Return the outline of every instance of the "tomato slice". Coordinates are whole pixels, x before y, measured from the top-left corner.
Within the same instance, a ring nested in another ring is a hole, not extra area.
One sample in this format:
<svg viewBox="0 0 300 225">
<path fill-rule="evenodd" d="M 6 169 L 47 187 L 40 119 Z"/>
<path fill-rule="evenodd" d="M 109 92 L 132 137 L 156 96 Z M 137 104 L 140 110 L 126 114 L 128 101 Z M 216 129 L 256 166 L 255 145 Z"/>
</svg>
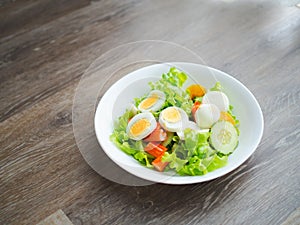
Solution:
<svg viewBox="0 0 300 225">
<path fill-rule="evenodd" d="M 191 111 L 194 119 L 195 121 L 195 113 L 200 106 L 201 104 L 201 102 L 197 101 L 193 104 L 192 109 Z"/>
</svg>

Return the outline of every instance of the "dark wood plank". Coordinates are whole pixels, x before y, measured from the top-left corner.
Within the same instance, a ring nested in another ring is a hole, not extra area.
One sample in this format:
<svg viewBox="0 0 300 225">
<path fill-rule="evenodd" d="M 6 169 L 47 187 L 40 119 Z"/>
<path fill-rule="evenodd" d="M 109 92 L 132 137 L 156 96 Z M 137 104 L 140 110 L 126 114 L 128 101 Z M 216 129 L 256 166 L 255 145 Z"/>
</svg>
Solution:
<svg viewBox="0 0 300 225">
<path fill-rule="evenodd" d="M 122 1 L 121 5 L 110 1 L 106 1 L 99 4 L 93 4 L 87 8 L 88 12 L 84 10 L 68 15 L 63 19 L 46 24 L 39 29 L 34 30 L 23 35 L 8 39 L 0 39 L 0 59 L 3 59 L 0 68 L 0 112 L 0 121 L 29 106 L 40 100 L 44 99 L 58 90 L 63 88 L 70 81 L 79 77 L 94 59 L 108 50 L 108 45 L 111 41 L 109 35 L 117 29 L 125 22 L 122 18 L 123 14 L 129 10 L 133 3 L 130 1 Z M 15 86 L 15 82 L 27 89 L 20 89 Z M 93 18 L 87 17 L 88 14 L 93 15 Z M 23 96 L 21 101 L 18 96 Z"/>
<path fill-rule="evenodd" d="M 0 5 L 0 38 L 13 34 L 17 33 L 21 33 L 50 21 L 66 14 L 89 4 L 90 0 L 29 0 L 23 0 L 21 1 L 9 1 L 5 2 Z"/>
<path fill-rule="evenodd" d="M 49 22 L 33 24 L 34 29 L 15 29 L 11 35 L 0 39 L 0 182 L 0 224 L 35 224 L 61 208 L 74 224 L 279 224 L 296 219 L 293 213 L 299 206 L 300 198 L 299 150 L 300 123 L 299 125 L 300 74 L 300 18 L 299 9 L 295 7 L 279 5 L 274 1 L 259 2 L 255 1 L 238 1 L 229 3 L 217 1 L 189 1 L 189 5 L 183 1 L 114 1 L 97 1 L 92 4 Z M 122 43 L 143 39 L 157 39 L 177 42 L 192 49 L 209 65 L 224 70 L 239 79 L 254 93 L 261 105 L 265 118 L 265 132 L 261 143 L 254 155 L 235 171 L 221 178 L 202 184 L 175 186 L 157 184 L 143 187 L 127 187 L 106 180 L 93 171 L 85 162 L 76 146 L 72 128 L 72 107 L 74 94 L 80 77 L 89 64 L 98 56 Z M 28 18 L 24 23 L 32 23 Z"/>
</svg>

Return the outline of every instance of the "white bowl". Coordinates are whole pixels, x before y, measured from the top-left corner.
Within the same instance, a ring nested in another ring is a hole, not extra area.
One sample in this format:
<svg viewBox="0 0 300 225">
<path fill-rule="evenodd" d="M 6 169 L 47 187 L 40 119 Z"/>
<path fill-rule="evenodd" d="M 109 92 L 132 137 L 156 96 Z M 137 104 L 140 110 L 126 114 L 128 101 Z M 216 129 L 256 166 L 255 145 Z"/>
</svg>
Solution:
<svg viewBox="0 0 300 225">
<path fill-rule="evenodd" d="M 226 174 L 237 168 L 251 156 L 257 147 L 261 139 L 263 132 L 263 117 L 261 109 L 257 101 L 251 92 L 240 82 L 231 76 L 221 71 L 206 66 L 190 63 L 175 62 L 177 63 L 156 64 L 139 69 L 125 76 L 109 88 L 100 101 L 97 108 L 95 116 L 95 130 L 97 138 L 102 148 L 109 158 L 126 171 L 138 177 L 154 182 L 172 184 L 184 184 L 197 183 L 211 180 Z M 181 176 L 171 172 L 160 172 L 145 167 L 138 163 L 132 156 L 128 155 L 114 145 L 110 140 L 110 136 L 113 131 L 113 125 L 115 120 L 124 113 L 126 108 L 132 103 L 134 98 L 139 97 L 150 91 L 148 84 L 149 81 L 155 81 L 161 78 L 162 73 L 169 72 L 170 65 L 174 66 L 186 72 L 189 76 L 185 86 L 197 82 L 206 87 L 212 87 L 219 80 L 230 101 L 230 104 L 234 106 L 234 113 L 240 121 L 240 128 L 239 144 L 235 151 L 229 156 L 227 165 L 221 168 L 201 176 Z"/>
</svg>

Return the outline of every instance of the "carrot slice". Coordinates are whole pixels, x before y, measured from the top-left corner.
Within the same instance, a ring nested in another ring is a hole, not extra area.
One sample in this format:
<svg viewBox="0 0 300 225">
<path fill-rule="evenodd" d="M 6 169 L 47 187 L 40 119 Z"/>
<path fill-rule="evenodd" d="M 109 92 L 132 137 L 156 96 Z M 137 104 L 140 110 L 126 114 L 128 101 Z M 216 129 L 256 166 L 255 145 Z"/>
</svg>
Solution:
<svg viewBox="0 0 300 225">
<path fill-rule="evenodd" d="M 219 120 L 224 120 L 229 122 L 233 125 L 235 126 L 235 121 L 231 115 L 227 112 L 222 111 L 220 114 L 220 116 Z"/>
<path fill-rule="evenodd" d="M 159 172 L 163 172 L 165 168 L 168 164 L 168 162 L 162 162 L 162 156 L 158 157 L 152 162 L 152 164 L 156 170 L 161 171 Z"/>
<path fill-rule="evenodd" d="M 202 85 L 196 84 L 194 84 L 190 86 L 187 89 L 188 93 L 190 94 L 190 98 L 192 99 L 196 97 L 200 97 L 204 96 L 205 92 L 206 94 L 206 90 Z"/>
<path fill-rule="evenodd" d="M 154 156 L 154 157 L 158 157 L 164 154 L 167 150 L 167 148 L 162 145 L 158 144 L 160 143 L 155 142 L 151 142 L 149 143 L 148 143 L 146 147 L 144 149 L 146 152 Z"/>
</svg>

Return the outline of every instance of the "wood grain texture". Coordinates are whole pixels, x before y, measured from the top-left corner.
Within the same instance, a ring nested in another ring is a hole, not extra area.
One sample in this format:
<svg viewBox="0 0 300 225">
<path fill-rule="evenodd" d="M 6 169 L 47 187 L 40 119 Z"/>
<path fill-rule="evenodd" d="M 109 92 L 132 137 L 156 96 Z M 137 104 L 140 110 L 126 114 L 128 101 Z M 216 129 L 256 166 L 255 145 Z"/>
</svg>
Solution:
<svg viewBox="0 0 300 225">
<path fill-rule="evenodd" d="M 300 224 L 300 208 L 297 209 L 289 215 L 289 216 L 281 225 L 299 224 Z"/>
<path fill-rule="evenodd" d="M 187 3 L 183 1 L 93 1 L 90 5 L 71 11 L 59 17 L 48 15 L 40 22 L 27 20 L 21 23 L 32 25 L 21 27 L 12 22 L 1 27 L 0 54 L 0 224 L 36 224 L 61 208 L 75 225 L 82 224 L 281 224 L 287 221 L 297 224 L 288 218 L 300 205 L 300 175 L 299 171 L 300 155 L 300 75 L 300 9 L 291 5 L 287 6 L 273 1 L 191 1 Z M 120 44 L 143 39 L 155 39 L 175 42 L 190 48 L 200 56 L 206 64 L 231 74 L 242 82 L 254 93 L 262 108 L 265 121 L 265 129 L 262 141 L 254 155 L 236 170 L 225 176 L 207 183 L 179 186 L 157 184 L 143 187 L 127 187 L 109 181 L 96 174 L 85 162 L 76 146 L 72 128 L 72 107 L 74 94 L 80 78 L 86 68 L 98 56 Z M 4 5 L 0 11 L 4 12 L 8 6 Z M 2 33 L 3 29 L 12 33 Z"/>
<path fill-rule="evenodd" d="M 41 221 L 36 225 L 73 225 L 73 224 L 64 213 L 62 210 L 59 210 L 52 214 L 42 221 Z"/>
<path fill-rule="evenodd" d="M 15 1 L 4 2 L 0 8 L 0 31 L 1 29 L 0 37 L 8 36 L 11 34 L 16 35 L 16 33 L 21 33 L 25 30 L 31 28 L 31 29 L 38 26 L 57 18 L 74 10 L 82 7 L 89 4 L 90 0 L 29 0 L 21 0 Z"/>
</svg>

